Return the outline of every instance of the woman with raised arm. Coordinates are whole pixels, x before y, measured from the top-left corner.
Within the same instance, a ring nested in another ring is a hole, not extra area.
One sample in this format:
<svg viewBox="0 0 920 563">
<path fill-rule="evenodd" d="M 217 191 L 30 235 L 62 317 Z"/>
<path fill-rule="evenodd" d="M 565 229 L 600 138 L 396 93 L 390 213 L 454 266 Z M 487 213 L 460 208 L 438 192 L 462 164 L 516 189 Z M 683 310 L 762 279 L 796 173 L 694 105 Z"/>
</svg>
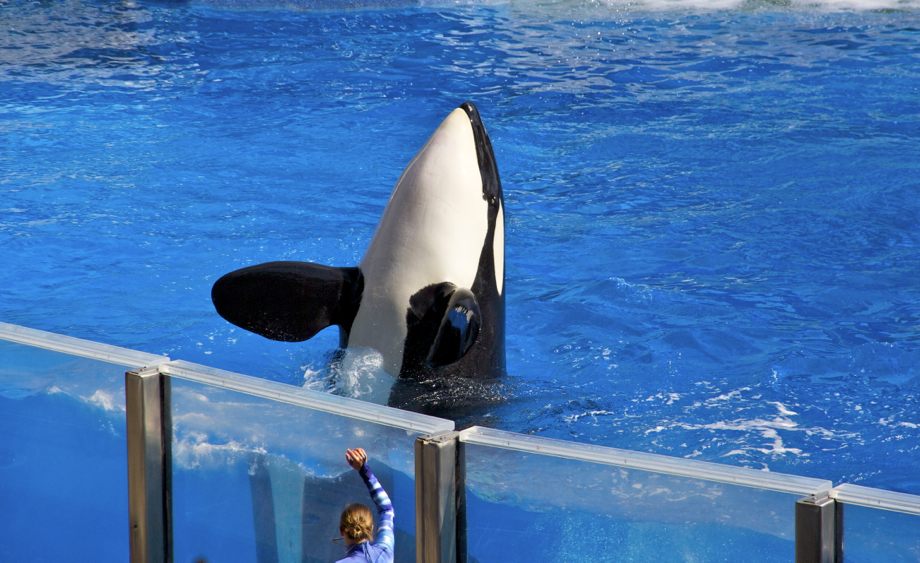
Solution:
<svg viewBox="0 0 920 563">
<path fill-rule="evenodd" d="M 340 518 L 340 532 L 347 546 L 347 555 L 336 563 L 391 563 L 394 559 L 394 511 L 390 499 L 366 463 L 368 454 L 361 448 L 346 451 L 346 460 L 351 467 L 358 471 L 365 483 L 373 500 L 377 507 L 379 518 L 377 541 L 374 541 L 373 518 L 368 506 L 358 503 L 347 505 Z"/>
</svg>

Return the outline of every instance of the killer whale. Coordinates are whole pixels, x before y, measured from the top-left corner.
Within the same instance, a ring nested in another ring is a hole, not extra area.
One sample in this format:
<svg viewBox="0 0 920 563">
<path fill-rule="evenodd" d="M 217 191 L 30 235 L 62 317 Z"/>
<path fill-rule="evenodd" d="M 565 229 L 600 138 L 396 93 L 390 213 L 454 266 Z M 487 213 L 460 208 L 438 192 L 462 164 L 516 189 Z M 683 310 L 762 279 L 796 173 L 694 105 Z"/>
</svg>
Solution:
<svg viewBox="0 0 920 563">
<path fill-rule="evenodd" d="M 339 326 L 341 349 L 369 348 L 381 354 L 383 369 L 397 379 L 385 393 L 391 406 L 439 414 L 448 404 L 430 405 L 450 399 L 437 391 L 456 380 L 495 380 L 505 373 L 504 216 L 502 188 L 491 142 L 476 106 L 466 101 L 445 118 L 401 174 L 361 262 L 355 267 L 335 267 L 305 262 L 279 261 L 247 267 L 224 275 L 212 286 L 212 301 L 218 313 L 227 321 L 268 338 L 288 342 L 305 341 L 330 325 Z"/>
</svg>

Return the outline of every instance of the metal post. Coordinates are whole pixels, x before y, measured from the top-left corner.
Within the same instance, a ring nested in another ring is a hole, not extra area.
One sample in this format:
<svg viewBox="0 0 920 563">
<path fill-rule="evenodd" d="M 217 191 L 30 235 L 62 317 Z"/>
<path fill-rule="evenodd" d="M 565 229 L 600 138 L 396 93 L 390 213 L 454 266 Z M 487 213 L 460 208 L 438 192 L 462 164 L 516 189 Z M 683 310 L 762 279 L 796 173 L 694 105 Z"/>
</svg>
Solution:
<svg viewBox="0 0 920 563">
<path fill-rule="evenodd" d="M 456 552 L 457 556 L 456 563 L 467 563 L 468 559 L 468 553 L 466 499 L 466 445 L 460 440 L 458 435 L 456 442 L 457 446 L 456 485 L 456 535 L 457 548 Z"/>
<path fill-rule="evenodd" d="M 457 526 L 458 494 L 464 492 L 463 484 L 458 482 L 458 477 L 462 477 L 462 472 L 458 474 L 458 432 L 448 432 L 443 434 L 418 438 L 415 443 L 416 505 L 416 563 L 457 563 Z"/>
<path fill-rule="evenodd" d="M 156 368 L 126 372 L 126 410 L 130 537 L 130 559 L 132 563 L 172 563 L 171 456 L 170 380 L 168 376 L 162 375 Z"/>
<path fill-rule="evenodd" d="M 814 496 L 808 496 L 797 501 L 795 511 L 795 563 L 843 563 L 843 506 L 839 504 L 833 499 L 826 496 L 818 498 Z"/>
</svg>

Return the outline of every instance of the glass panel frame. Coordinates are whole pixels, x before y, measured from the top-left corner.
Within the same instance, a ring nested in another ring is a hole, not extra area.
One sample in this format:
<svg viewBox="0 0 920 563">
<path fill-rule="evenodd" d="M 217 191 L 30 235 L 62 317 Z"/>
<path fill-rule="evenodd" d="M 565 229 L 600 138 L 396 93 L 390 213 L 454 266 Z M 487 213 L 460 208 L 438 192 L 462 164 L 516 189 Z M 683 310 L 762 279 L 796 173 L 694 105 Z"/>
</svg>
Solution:
<svg viewBox="0 0 920 563">
<path fill-rule="evenodd" d="M 460 433 L 466 472 L 466 533 L 469 559 L 478 561 L 603 559 L 613 561 L 657 561 L 677 558 L 701 561 L 720 561 L 736 558 L 752 561 L 776 562 L 794 559 L 795 503 L 805 495 L 826 495 L 832 484 L 827 481 L 622 450 L 474 427 Z"/>
<path fill-rule="evenodd" d="M 160 372 L 171 378 L 172 460 L 174 547 L 176 561 L 204 557 L 210 561 L 236 558 L 284 563 L 308 561 L 333 561 L 346 553 L 330 541 L 337 536 L 339 512 L 351 501 L 374 507 L 361 479 L 344 461 L 345 447 L 365 447 L 370 455 L 370 465 L 396 506 L 396 561 L 415 561 L 415 441 L 417 437 L 453 429 L 454 422 L 180 361 L 160 366 Z"/>
<path fill-rule="evenodd" d="M 472 427 L 460 433 L 460 442 L 469 443 L 603 464 L 710 481 L 737 485 L 798 495 L 821 495 L 828 492 L 833 486 L 831 481 L 763 471 L 746 468 L 606 447 L 528 435 L 524 435 L 482 427 Z"/>
<path fill-rule="evenodd" d="M 435 434 L 455 429 L 451 421 L 354 399 L 306 389 L 268 380 L 178 360 L 159 365 L 159 371 L 165 375 L 196 382 L 311 409 L 425 434 Z"/>
</svg>

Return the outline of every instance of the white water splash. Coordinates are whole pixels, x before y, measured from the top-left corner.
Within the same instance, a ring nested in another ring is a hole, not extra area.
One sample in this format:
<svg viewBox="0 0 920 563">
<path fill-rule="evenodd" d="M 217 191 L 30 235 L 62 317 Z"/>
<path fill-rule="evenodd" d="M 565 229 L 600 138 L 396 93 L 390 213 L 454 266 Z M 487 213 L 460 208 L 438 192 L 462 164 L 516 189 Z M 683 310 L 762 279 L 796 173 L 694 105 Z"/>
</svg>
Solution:
<svg viewBox="0 0 920 563">
<path fill-rule="evenodd" d="M 342 357 L 333 364 L 330 369 L 336 393 L 349 397 L 379 404 L 386 404 L 395 379 L 383 369 L 384 361 L 383 356 L 375 350 L 364 347 L 346 348 Z"/>
</svg>

